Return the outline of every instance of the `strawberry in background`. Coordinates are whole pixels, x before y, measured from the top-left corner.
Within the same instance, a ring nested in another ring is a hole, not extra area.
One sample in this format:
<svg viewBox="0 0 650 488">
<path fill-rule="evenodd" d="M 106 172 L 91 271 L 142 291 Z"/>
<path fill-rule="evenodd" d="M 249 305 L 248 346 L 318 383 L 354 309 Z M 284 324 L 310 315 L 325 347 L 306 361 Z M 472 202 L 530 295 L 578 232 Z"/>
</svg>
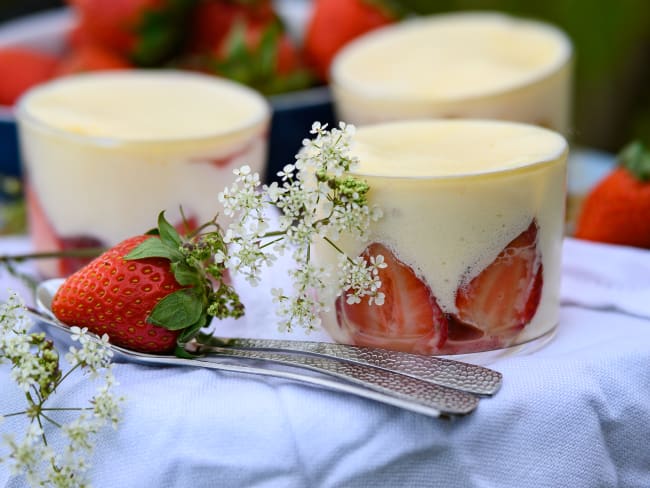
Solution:
<svg viewBox="0 0 650 488">
<path fill-rule="evenodd" d="M 322 81 L 327 81 L 331 63 L 334 57 L 343 46 L 355 38 L 372 30 L 392 23 L 398 20 L 398 12 L 393 8 L 389 8 L 388 3 L 377 0 L 314 0 L 314 9 L 306 30 L 304 50 L 310 66 Z"/>
<path fill-rule="evenodd" d="M 190 54 L 184 61 L 186 67 L 222 76 L 250 86 L 267 95 L 305 88 L 312 84 L 312 78 L 303 65 L 300 52 L 288 35 L 274 9 L 270 0 L 202 0 L 193 13 L 188 43 Z"/>
<path fill-rule="evenodd" d="M 275 21 L 276 17 L 270 0 L 201 0 L 196 6 L 191 19 L 189 50 L 200 52 L 213 49 L 224 44 L 232 28 L 236 23 L 243 24 L 247 30 L 259 31 L 271 22 Z"/>
<path fill-rule="evenodd" d="M 147 67 L 160 65 L 177 55 L 183 47 L 190 15 L 197 0 L 68 0 L 78 17 L 78 23 L 72 37 L 72 45 L 95 45 L 120 55 L 139 66 Z"/>
<path fill-rule="evenodd" d="M 24 91 L 55 76 L 58 61 L 56 57 L 30 49 L 17 47 L 0 48 L 0 105 L 12 106 Z"/>
<path fill-rule="evenodd" d="M 575 234 L 577 238 L 614 244 L 631 246 L 650 249 L 650 151 L 640 142 L 634 142 L 622 150 L 618 157 L 618 167 L 602 180 L 587 196 L 578 218 Z"/>
<path fill-rule="evenodd" d="M 133 66 L 126 58 L 114 52 L 100 46 L 91 44 L 85 45 L 81 44 L 75 49 L 65 55 L 61 60 L 56 71 L 57 76 L 62 76 L 70 74 L 92 71 L 123 69 L 127 69 Z"/>
</svg>

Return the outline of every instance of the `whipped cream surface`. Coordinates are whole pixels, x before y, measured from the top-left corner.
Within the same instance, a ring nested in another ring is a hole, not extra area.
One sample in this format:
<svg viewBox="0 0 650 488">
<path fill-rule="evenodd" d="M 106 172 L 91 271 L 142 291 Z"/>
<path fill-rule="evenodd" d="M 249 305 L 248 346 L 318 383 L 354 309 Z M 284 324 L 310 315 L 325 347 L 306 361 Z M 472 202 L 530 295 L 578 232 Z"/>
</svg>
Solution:
<svg viewBox="0 0 650 488">
<path fill-rule="evenodd" d="M 411 99 L 416 98 L 445 100 L 468 98 L 501 91 L 524 85 L 537 78 L 544 77 L 567 61 L 571 54 L 571 44 L 565 34 L 548 24 L 490 12 L 468 12 L 417 18 L 376 30 L 349 44 L 336 59 L 333 69 L 333 79 L 351 88 L 363 90 L 364 96 L 383 95 Z"/>
<path fill-rule="evenodd" d="M 173 71 L 151 71 L 129 70 L 82 75 L 56 81 L 32 92 L 21 104 L 20 111 L 35 121 L 73 134 L 130 141 L 182 139 L 208 137 L 231 132 L 244 128 L 266 117 L 268 109 L 262 96 L 252 96 L 252 90 L 232 82 L 212 76 Z"/>
</svg>

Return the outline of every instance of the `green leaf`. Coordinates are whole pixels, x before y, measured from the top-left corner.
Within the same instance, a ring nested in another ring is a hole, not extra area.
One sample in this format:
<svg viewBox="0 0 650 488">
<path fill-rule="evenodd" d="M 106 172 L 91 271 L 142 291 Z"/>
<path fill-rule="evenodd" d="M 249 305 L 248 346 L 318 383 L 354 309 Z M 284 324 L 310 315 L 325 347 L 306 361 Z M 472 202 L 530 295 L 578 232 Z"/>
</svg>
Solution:
<svg viewBox="0 0 650 488">
<path fill-rule="evenodd" d="M 166 258 L 173 262 L 181 260 L 183 257 L 180 251 L 164 243 L 161 239 L 155 238 L 151 238 L 144 241 L 125 256 L 125 260 L 132 260 L 149 258 L 154 257 Z"/>
<path fill-rule="evenodd" d="M 639 180 L 643 182 L 650 180 L 650 153 L 641 141 L 634 141 L 626 146 L 619 154 L 618 158 L 620 165 L 629 171 Z"/>
<path fill-rule="evenodd" d="M 181 346 L 177 345 L 174 352 L 174 355 L 179 358 L 186 359 L 194 359 L 202 356 L 200 355 L 191 353 L 186 350 Z"/>
<path fill-rule="evenodd" d="M 192 326 L 185 329 L 181 333 L 178 337 L 178 342 L 182 344 L 190 341 L 203 326 L 206 323 L 200 321 Z"/>
<path fill-rule="evenodd" d="M 158 227 L 160 234 L 161 240 L 175 248 L 177 248 L 182 244 L 182 240 L 179 234 L 173 226 L 164 218 L 164 211 L 159 213 L 158 220 Z"/>
<path fill-rule="evenodd" d="M 313 77 L 307 69 L 297 69 L 285 75 L 277 74 L 278 50 L 283 31 L 283 25 L 276 19 L 265 26 L 262 32 L 259 44 L 250 48 L 246 43 L 245 30 L 245 24 L 239 22 L 235 23 L 228 34 L 226 55 L 219 60 L 214 60 L 212 67 L 217 74 L 250 86 L 267 95 L 297 90 L 310 86 L 314 81 Z"/>
<path fill-rule="evenodd" d="M 182 289 L 168 295 L 159 302 L 153 310 L 147 320 L 149 323 L 163 327 L 169 330 L 180 330 L 200 324 L 200 320 L 204 314 L 204 310 L 203 302 L 197 295 L 193 289 Z"/>
<path fill-rule="evenodd" d="M 190 23 L 193 11 L 199 0 L 165 0 L 154 6 L 148 7 L 142 14 L 135 28 L 136 42 L 131 53 L 131 59 L 138 67 L 161 67 L 182 53 L 188 37 L 191 33 Z"/>
<path fill-rule="evenodd" d="M 184 262 L 174 262 L 171 266 L 171 270 L 176 280 L 180 285 L 184 286 L 188 286 L 192 285 L 196 287 L 200 287 L 202 281 L 200 273 L 194 268 L 188 265 Z"/>
</svg>

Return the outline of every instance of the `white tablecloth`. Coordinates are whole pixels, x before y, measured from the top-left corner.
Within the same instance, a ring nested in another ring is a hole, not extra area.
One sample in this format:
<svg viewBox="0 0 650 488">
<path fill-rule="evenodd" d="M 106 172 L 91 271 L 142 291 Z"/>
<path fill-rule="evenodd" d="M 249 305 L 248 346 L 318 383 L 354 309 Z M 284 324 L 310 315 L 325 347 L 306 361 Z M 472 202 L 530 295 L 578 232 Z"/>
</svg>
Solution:
<svg viewBox="0 0 650 488">
<path fill-rule="evenodd" d="M 650 487 L 650 252 L 644 251 L 565 240 L 564 300 L 557 335 L 539 351 L 502 357 L 488 365 L 504 374 L 503 388 L 494 398 L 482 400 L 474 414 L 452 420 L 434 419 L 368 400 L 284 380 L 190 368 L 152 367 L 118 363 L 115 370 L 121 393 L 127 397 L 122 423 L 117 431 L 106 430 L 97 445 L 91 475 L 95 487 L 320 487 L 433 486 L 456 487 Z M 82 376 L 72 376 L 61 392 L 60 404 L 83 404 L 93 393 Z M 0 413 L 22 408 L 22 398 L 8 380 L 8 367 L 0 367 Z M 256 293 L 254 312 L 239 329 L 242 335 L 252 334 L 261 324 L 273 324 L 273 312 L 264 309 L 265 293 Z M 623 301 L 619 312 L 617 299 L 604 292 L 605 288 L 635 290 L 634 311 Z M 0 486 L 23 487 L 23 480 L 10 478 L 7 468 L 0 464 Z M 0 240 L 2 253 L 25 241 Z M 0 430 L 10 429 L 14 420 L 6 419 Z M 3 277 L 2 296 L 6 294 L 7 277 Z M 601 293 L 600 301 L 593 301 L 594 293 Z"/>
</svg>

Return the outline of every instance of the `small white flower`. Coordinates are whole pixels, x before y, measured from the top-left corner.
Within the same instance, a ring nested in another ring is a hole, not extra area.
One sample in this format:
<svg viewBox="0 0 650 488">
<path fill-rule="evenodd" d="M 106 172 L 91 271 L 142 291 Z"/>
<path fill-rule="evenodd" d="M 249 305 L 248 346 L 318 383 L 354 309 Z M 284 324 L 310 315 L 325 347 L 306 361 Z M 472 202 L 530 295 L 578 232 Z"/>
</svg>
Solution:
<svg viewBox="0 0 650 488">
<path fill-rule="evenodd" d="M 251 170 L 250 166 L 246 165 L 244 165 L 239 168 L 235 168 L 233 171 L 234 174 L 238 176 L 246 176 L 250 174 Z"/>
<path fill-rule="evenodd" d="M 347 299 L 346 300 L 347 304 L 351 305 L 361 303 L 361 299 L 356 295 L 351 293 L 347 295 Z"/>
</svg>

